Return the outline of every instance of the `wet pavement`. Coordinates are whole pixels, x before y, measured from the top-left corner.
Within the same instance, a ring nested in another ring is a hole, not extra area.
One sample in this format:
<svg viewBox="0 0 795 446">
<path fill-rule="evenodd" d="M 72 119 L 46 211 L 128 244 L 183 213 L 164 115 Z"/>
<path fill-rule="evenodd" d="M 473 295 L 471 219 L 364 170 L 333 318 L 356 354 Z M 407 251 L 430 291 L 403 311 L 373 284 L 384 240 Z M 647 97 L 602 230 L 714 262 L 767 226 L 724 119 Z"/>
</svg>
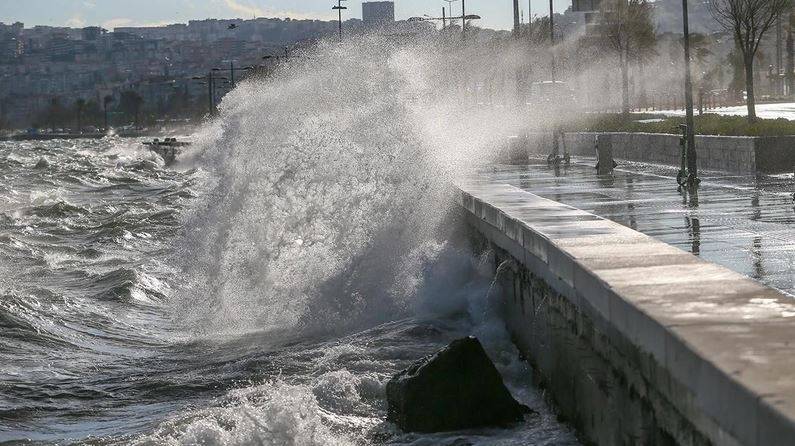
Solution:
<svg viewBox="0 0 795 446">
<path fill-rule="evenodd" d="M 542 159 L 525 166 L 498 166 L 478 173 L 487 181 L 514 185 L 530 192 L 604 217 L 760 281 L 795 297 L 795 206 L 792 195 L 795 188 L 792 174 L 760 177 L 731 175 L 713 172 L 702 172 L 702 183 L 697 194 L 690 195 L 677 190 L 675 168 L 639 163 L 622 162 L 612 176 L 597 176 L 591 159 L 576 159 L 569 168 L 552 169 Z"/>
</svg>

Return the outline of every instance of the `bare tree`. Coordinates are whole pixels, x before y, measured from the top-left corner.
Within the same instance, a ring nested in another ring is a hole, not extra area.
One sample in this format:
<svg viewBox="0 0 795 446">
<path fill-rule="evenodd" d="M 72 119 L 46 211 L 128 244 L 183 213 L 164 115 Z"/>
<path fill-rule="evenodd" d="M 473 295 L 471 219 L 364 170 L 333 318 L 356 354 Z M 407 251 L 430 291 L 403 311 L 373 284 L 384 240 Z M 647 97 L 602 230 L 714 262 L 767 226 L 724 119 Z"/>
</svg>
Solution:
<svg viewBox="0 0 795 446">
<path fill-rule="evenodd" d="M 645 0 L 607 0 L 602 2 L 602 6 L 598 26 L 600 40 L 610 49 L 618 55 L 621 73 L 622 99 L 622 111 L 625 115 L 629 113 L 629 60 L 642 60 L 648 52 L 653 52 L 656 44 L 656 36 L 652 19 L 652 4 Z"/>
<path fill-rule="evenodd" d="M 745 72 L 746 100 L 749 121 L 756 120 L 753 74 L 753 62 L 763 36 L 776 21 L 777 17 L 781 14 L 788 11 L 791 6 L 791 0 L 709 0 L 710 9 L 717 22 L 732 33 L 742 55 Z"/>
</svg>

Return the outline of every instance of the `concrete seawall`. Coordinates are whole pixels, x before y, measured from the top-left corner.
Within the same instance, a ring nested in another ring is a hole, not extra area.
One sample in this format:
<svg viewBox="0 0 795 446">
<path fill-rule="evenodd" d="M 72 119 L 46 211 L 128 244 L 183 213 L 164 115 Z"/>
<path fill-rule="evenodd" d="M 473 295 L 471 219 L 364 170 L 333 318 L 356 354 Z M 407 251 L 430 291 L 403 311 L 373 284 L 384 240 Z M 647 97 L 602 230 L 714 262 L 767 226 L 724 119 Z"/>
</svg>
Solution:
<svg viewBox="0 0 795 446">
<path fill-rule="evenodd" d="M 760 137 L 706 136 L 700 135 L 696 137 L 696 147 L 700 169 L 717 170 L 740 173 L 774 173 L 791 172 L 795 166 L 795 136 Z M 596 143 L 609 145 L 615 159 L 656 163 L 677 166 L 680 162 L 679 136 L 672 134 L 638 133 L 611 133 L 580 132 L 565 134 L 565 143 L 571 154 L 577 156 L 595 156 Z M 533 134 L 529 150 L 533 153 L 547 153 L 552 146 L 550 135 Z"/>
<path fill-rule="evenodd" d="M 507 325 L 516 343 L 534 367 L 536 382 L 547 391 L 562 416 L 577 428 L 585 442 L 602 445 L 795 445 L 795 326 L 795 303 L 791 298 L 732 271 L 710 263 L 613 222 L 507 185 L 463 182 L 459 186 L 458 202 L 479 247 L 491 253 L 503 294 L 499 295 Z"/>
</svg>

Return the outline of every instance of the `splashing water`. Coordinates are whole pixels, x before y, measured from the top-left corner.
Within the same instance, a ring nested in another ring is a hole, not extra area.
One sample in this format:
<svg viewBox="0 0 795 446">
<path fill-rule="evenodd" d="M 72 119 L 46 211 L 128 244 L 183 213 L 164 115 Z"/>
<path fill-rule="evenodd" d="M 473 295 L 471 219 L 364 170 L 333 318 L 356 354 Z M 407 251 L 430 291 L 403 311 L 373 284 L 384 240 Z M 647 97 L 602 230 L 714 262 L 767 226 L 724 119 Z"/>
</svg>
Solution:
<svg viewBox="0 0 795 446">
<path fill-rule="evenodd" d="M 482 63 L 464 63 L 484 48 L 435 48 L 436 42 L 397 44 L 379 36 L 344 45 L 321 43 L 277 68 L 267 79 L 247 79 L 223 100 L 219 116 L 193 137 L 195 144 L 176 171 L 167 170 L 149 154 L 111 139 L 43 150 L 49 162 L 34 180 L 48 185 L 29 195 L 40 216 L 2 203 L 0 255 L 28 256 L 46 272 L 47 291 L 1 287 L 15 296 L 0 307 L 0 326 L 27 333 L 29 346 L 7 334 L 0 345 L 1 374 L 12 397 L 0 397 L 0 441 L 27 439 L 58 442 L 92 439 L 92 443 L 150 445 L 577 444 L 571 430 L 558 424 L 530 384 L 528 367 L 520 359 L 488 298 L 493 279 L 485 265 L 468 250 L 453 208 L 451 180 L 474 165 L 495 159 L 503 142 L 526 118 L 509 106 L 474 107 L 459 95 L 466 82 L 512 68 L 505 54 L 481 55 Z M 539 417 L 511 428 L 432 435 L 403 434 L 385 422 L 385 383 L 395 373 L 459 336 L 478 334 L 518 399 L 540 412 Z M 25 225 L 34 217 L 43 235 L 32 245 Z M 3 167 L 22 173 L 37 157 Z M 8 261 L 9 277 L 26 277 Z M 58 224 L 81 223 L 64 232 Z"/>
<path fill-rule="evenodd" d="M 476 155 L 498 146 L 515 119 L 497 119 L 504 127 L 499 132 L 484 123 L 496 121 L 475 110 L 462 120 L 463 109 L 453 97 L 450 104 L 437 94 L 431 106 L 421 99 L 432 95 L 438 81 L 437 51 L 423 46 L 403 47 L 374 37 L 355 45 L 322 45 L 317 50 L 301 54 L 266 82 L 245 82 L 223 100 L 220 117 L 204 135 L 201 161 L 212 166 L 218 182 L 204 209 L 191 223 L 195 234 L 182 257 L 196 260 L 189 265 L 191 282 L 188 300 L 194 301 L 193 289 L 207 290 L 191 318 L 212 333 L 323 324 L 336 327 L 345 322 L 380 319 L 409 308 L 415 285 L 411 272 L 416 272 L 417 262 L 432 262 L 435 241 L 450 207 L 449 181 Z"/>
</svg>

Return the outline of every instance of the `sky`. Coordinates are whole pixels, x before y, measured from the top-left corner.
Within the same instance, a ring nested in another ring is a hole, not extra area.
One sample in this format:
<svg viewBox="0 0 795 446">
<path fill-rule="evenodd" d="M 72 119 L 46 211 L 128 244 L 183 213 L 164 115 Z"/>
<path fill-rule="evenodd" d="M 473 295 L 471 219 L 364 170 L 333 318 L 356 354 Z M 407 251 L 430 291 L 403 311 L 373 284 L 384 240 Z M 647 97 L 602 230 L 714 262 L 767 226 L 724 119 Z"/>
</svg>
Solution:
<svg viewBox="0 0 795 446">
<path fill-rule="evenodd" d="M 330 9 L 335 0 L 0 0 L 0 22 L 9 23 L 20 21 L 28 27 L 40 25 L 82 27 L 99 25 L 109 29 L 119 26 L 146 26 L 185 22 L 194 19 L 217 18 L 289 17 L 300 19 L 318 19 L 327 20 L 336 19 L 336 13 Z M 479 26 L 497 29 L 509 29 L 512 25 L 512 0 L 466 0 L 467 14 L 477 14 L 483 17 Z M 425 14 L 437 16 L 441 15 L 441 8 L 448 5 L 444 0 L 395 0 L 397 18 L 402 19 Z M 530 1 L 535 15 L 542 15 L 549 2 L 545 0 L 520 0 L 525 15 Z M 361 0 L 347 0 L 346 18 L 361 18 Z M 554 0 L 556 11 L 561 12 L 571 4 L 570 0 Z M 452 7 L 460 15 L 461 0 L 456 0 Z"/>
</svg>

